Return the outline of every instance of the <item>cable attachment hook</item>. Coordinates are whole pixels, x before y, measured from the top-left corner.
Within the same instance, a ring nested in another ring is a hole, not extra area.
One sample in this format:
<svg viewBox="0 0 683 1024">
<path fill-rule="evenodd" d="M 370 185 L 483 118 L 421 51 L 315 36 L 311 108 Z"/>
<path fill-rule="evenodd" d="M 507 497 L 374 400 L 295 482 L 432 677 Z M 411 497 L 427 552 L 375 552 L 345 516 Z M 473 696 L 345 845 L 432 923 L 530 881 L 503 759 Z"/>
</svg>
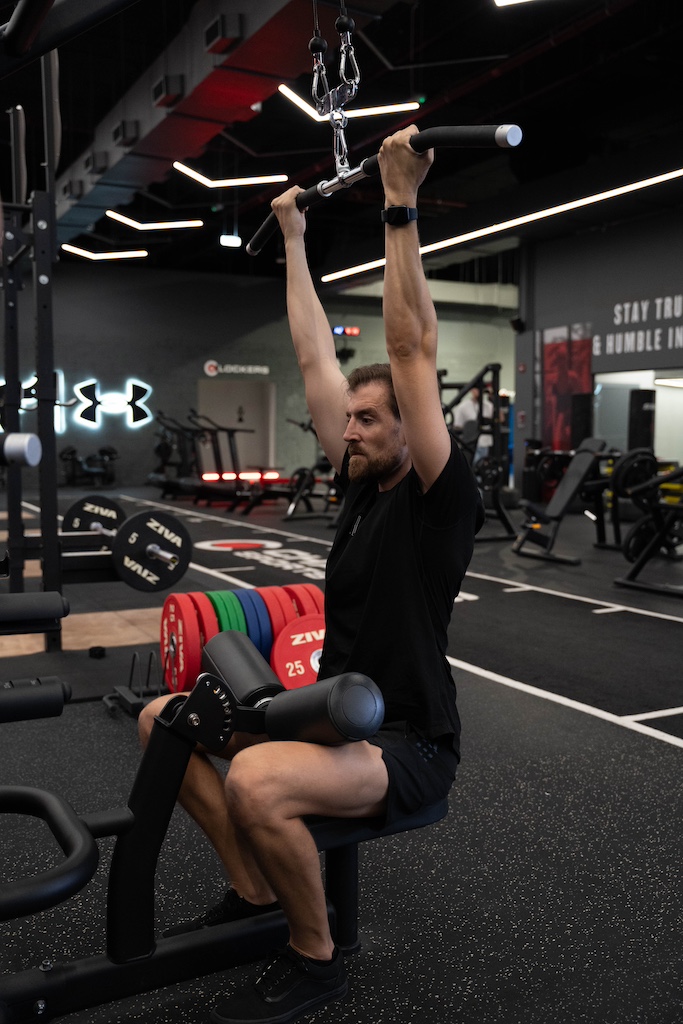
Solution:
<svg viewBox="0 0 683 1024">
<path fill-rule="evenodd" d="M 320 34 L 317 19 L 317 10 L 314 2 L 315 21 L 314 36 L 309 43 L 309 49 L 313 56 L 314 63 L 313 68 L 312 97 L 319 117 L 328 117 L 334 133 L 334 144 L 333 151 L 337 176 L 343 180 L 350 171 L 348 148 L 345 135 L 345 129 L 348 121 L 343 108 L 356 97 L 360 80 L 360 74 L 352 41 L 352 34 L 355 29 L 355 24 L 352 18 L 348 16 L 344 4 L 340 3 L 340 15 L 334 24 L 340 38 L 339 75 L 340 83 L 334 90 L 330 90 L 323 57 L 327 49 L 327 44 Z"/>
<path fill-rule="evenodd" d="M 330 91 L 324 59 L 328 45 L 325 39 L 321 37 L 316 28 L 316 33 L 309 42 L 308 47 L 313 57 L 313 76 L 311 93 L 317 112 L 321 115 L 325 102 L 330 97 Z"/>
<path fill-rule="evenodd" d="M 341 81 L 353 90 L 353 98 L 356 94 L 360 80 L 360 74 L 352 41 L 352 34 L 355 29 L 355 24 L 352 18 L 343 13 L 335 22 L 335 27 L 340 36 L 341 43 L 339 69 L 339 76 Z M 349 71 L 347 75 L 347 64 Z"/>
</svg>

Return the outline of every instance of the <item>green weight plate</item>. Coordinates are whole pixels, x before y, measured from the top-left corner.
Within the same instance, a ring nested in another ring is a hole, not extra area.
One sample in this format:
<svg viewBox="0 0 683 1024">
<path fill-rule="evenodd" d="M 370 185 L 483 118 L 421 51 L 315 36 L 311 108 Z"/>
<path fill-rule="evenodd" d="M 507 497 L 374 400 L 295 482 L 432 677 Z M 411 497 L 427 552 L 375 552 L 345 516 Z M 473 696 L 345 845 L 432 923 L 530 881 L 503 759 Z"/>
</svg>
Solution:
<svg viewBox="0 0 683 1024">
<path fill-rule="evenodd" d="M 233 623 L 232 629 L 248 634 L 248 630 L 247 623 L 242 606 L 239 600 L 232 591 L 222 591 L 221 597 L 231 616 Z"/>
<path fill-rule="evenodd" d="M 221 592 L 207 592 L 206 596 L 211 602 L 214 608 L 218 622 L 219 628 L 221 632 L 233 629 L 232 618 L 229 614 L 227 608 L 224 604 L 221 597 Z"/>
</svg>

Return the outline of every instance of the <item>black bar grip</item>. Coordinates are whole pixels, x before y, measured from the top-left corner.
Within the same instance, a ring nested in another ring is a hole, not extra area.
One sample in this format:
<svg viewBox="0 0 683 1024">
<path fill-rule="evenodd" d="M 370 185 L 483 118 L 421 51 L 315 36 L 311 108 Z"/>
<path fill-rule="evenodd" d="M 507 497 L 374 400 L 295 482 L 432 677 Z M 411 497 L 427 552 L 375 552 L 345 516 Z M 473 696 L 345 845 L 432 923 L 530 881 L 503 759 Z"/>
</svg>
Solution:
<svg viewBox="0 0 683 1024">
<path fill-rule="evenodd" d="M 0 885 L 0 921 L 6 921 L 15 917 L 24 916 L 55 906 L 82 889 L 94 875 L 98 865 L 99 855 L 97 846 L 92 836 L 66 800 L 49 791 L 17 786 L 0 787 L 0 813 L 22 814 L 43 819 L 66 856 L 57 866 L 22 879 L 15 880 Z"/>
<path fill-rule="evenodd" d="M 432 148 L 446 147 L 477 148 L 490 148 L 496 146 L 503 148 L 513 148 L 521 142 L 522 136 L 521 129 L 516 125 L 498 125 L 448 126 L 429 128 L 410 137 L 410 144 L 415 151 L 421 154 Z M 378 157 L 376 154 L 362 161 L 361 167 L 366 177 L 375 174 L 379 171 Z"/>
<path fill-rule="evenodd" d="M 522 141 L 521 128 L 513 124 L 497 125 L 449 126 L 429 128 L 410 137 L 410 144 L 417 153 L 422 153 L 431 148 L 443 147 L 484 148 L 489 147 L 514 148 Z M 378 173 L 379 167 L 377 153 L 362 161 L 359 167 L 347 175 L 345 179 L 335 178 L 311 187 L 298 195 L 296 201 L 297 209 L 302 210 L 361 179 Z M 278 223 L 275 214 L 271 212 L 246 246 L 248 255 L 258 255 L 267 241 L 277 230 Z"/>
<path fill-rule="evenodd" d="M 278 227 L 278 222 L 275 213 L 271 212 L 246 246 L 246 252 L 250 255 L 258 255 L 265 244 L 276 231 Z M 325 196 L 317 185 L 308 188 L 297 196 L 296 203 L 298 209 L 303 210 L 329 196 Z"/>
<path fill-rule="evenodd" d="M 246 246 L 246 252 L 250 255 L 254 256 L 259 254 L 265 244 L 276 231 L 278 226 L 278 222 L 275 213 L 271 211 Z"/>
<path fill-rule="evenodd" d="M 17 679 L 0 683 L 0 723 L 5 723 L 61 716 L 65 704 L 71 699 L 71 687 L 56 676 L 30 679 Z"/>
</svg>

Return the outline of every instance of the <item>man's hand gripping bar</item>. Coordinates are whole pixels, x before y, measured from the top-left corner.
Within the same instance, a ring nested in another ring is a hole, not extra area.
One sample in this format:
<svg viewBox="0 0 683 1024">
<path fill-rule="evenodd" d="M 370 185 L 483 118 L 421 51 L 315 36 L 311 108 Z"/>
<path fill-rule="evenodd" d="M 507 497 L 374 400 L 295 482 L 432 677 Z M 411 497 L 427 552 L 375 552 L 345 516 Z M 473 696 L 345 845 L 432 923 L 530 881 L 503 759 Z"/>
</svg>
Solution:
<svg viewBox="0 0 683 1024">
<path fill-rule="evenodd" d="M 502 125 L 448 126 L 427 129 L 410 137 L 410 144 L 417 153 L 422 153 L 431 148 L 448 147 L 473 148 L 487 148 L 497 146 L 501 148 L 514 148 L 522 141 L 522 131 L 517 125 L 506 124 Z M 363 160 L 358 167 L 341 176 L 322 181 L 299 194 L 296 199 L 297 209 L 303 210 L 343 189 L 347 188 L 359 181 L 379 172 L 378 156 L 376 154 Z M 275 213 L 271 212 L 246 246 L 247 253 L 254 256 L 259 254 L 267 241 L 277 231 L 278 223 Z"/>
</svg>

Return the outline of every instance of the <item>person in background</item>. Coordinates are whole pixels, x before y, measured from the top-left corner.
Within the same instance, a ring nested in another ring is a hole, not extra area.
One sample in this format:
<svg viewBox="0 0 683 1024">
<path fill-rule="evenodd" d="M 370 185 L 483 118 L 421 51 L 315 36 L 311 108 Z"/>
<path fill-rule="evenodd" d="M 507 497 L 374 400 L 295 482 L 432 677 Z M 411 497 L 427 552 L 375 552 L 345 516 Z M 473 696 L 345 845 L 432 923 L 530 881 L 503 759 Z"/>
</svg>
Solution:
<svg viewBox="0 0 683 1024">
<path fill-rule="evenodd" d="M 472 463 L 473 467 L 481 460 L 489 456 L 493 442 L 493 438 L 490 425 L 494 414 L 494 408 L 489 394 L 484 390 L 483 399 L 479 388 L 473 387 L 459 404 L 455 408 L 453 415 L 453 427 L 456 432 L 456 436 L 461 435 L 466 423 L 485 421 L 477 436 Z"/>
</svg>

